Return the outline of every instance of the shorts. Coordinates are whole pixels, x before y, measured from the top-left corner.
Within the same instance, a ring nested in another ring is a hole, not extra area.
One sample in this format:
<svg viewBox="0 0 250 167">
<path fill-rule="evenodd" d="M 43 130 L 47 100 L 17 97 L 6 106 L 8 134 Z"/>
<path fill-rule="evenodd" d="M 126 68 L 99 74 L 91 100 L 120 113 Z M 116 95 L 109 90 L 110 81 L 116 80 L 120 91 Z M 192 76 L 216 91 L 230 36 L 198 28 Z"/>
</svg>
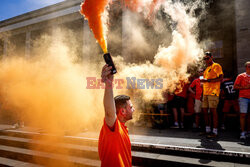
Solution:
<svg viewBox="0 0 250 167">
<path fill-rule="evenodd" d="M 186 106 L 186 99 L 182 97 L 178 96 L 174 96 L 173 103 L 173 107 L 176 108 L 185 108 Z"/>
<path fill-rule="evenodd" d="M 250 108 L 249 106 L 250 102 L 250 99 L 246 98 L 244 98 L 240 97 L 239 99 L 240 113 L 246 113 L 244 114 L 249 113 L 250 113 L 249 109 L 250 110 L 249 108 Z"/>
<path fill-rule="evenodd" d="M 235 112 L 237 112 L 238 114 L 239 110 L 239 103 L 237 99 L 233 100 L 226 100 L 225 99 L 223 108 L 222 112 L 226 112 L 225 113 L 230 111 L 230 108 L 233 107 Z"/>
<path fill-rule="evenodd" d="M 201 100 L 199 100 L 195 99 L 195 106 L 194 107 L 195 113 L 199 114 L 197 113 L 201 113 L 201 107 L 202 103 Z"/>
<path fill-rule="evenodd" d="M 208 95 L 204 95 L 203 97 L 202 104 L 202 108 L 217 108 L 219 101 L 219 97 L 217 96 Z"/>
</svg>

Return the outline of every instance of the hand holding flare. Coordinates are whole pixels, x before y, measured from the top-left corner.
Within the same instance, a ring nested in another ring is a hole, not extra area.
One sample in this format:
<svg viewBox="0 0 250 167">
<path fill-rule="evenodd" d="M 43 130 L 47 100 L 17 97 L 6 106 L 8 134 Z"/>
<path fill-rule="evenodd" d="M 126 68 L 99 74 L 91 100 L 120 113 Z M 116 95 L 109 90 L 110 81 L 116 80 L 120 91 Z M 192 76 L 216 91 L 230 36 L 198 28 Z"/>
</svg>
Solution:
<svg viewBox="0 0 250 167">
<path fill-rule="evenodd" d="M 106 29 L 105 20 L 102 19 L 104 19 L 103 16 L 105 9 L 109 2 L 109 0 L 86 0 L 81 4 L 81 8 L 80 13 L 85 16 L 85 17 L 88 21 L 90 29 L 93 31 L 94 35 L 101 47 L 104 53 L 107 53 L 107 48 L 106 33 Z"/>
</svg>

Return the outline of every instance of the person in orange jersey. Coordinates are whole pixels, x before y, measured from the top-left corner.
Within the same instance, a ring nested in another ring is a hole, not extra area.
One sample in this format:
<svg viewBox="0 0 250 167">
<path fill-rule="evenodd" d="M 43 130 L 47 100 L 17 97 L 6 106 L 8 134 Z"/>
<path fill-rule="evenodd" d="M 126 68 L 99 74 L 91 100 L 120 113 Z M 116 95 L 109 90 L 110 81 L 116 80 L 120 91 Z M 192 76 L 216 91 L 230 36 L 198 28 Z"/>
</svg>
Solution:
<svg viewBox="0 0 250 167">
<path fill-rule="evenodd" d="M 110 67 L 106 64 L 102 70 L 102 80 L 105 84 L 104 100 L 104 104 L 105 116 L 104 121 L 99 137 L 98 149 L 99 155 L 101 162 L 101 167 L 131 167 L 132 165 L 131 144 L 129 136 L 127 126 L 126 128 L 125 123 L 133 118 L 133 113 L 135 110 L 129 96 L 123 95 L 119 95 L 114 98 L 113 95 L 113 89 L 112 84 L 113 80 L 113 76 L 111 72 L 112 67 Z"/>
<path fill-rule="evenodd" d="M 174 118 L 174 126 L 173 124 L 172 128 L 184 128 L 184 118 L 186 105 L 187 95 L 187 91 L 189 86 L 190 85 L 184 82 L 185 81 L 180 81 L 180 87 L 176 89 L 174 93 L 175 95 L 173 101 L 173 109 L 172 107 Z M 180 124 L 179 126 L 178 113 L 178 107 L 180 110 L 180 116 L 181 116 L 180 120 Z"/>
<path fill-rule="evenodd" d="M 198 72 L 199 74 L 199 78 L 197 78 L 194 80 L 192 82 L 189 88 L 189 90 L 195 97 L 194 96 L 195 101 L 194 103 L 195 119 L 195 124 L 194 128 L 195 128 L 199 129 L 200 123 L 200 117 L 202 101 L 201 102 L 203 89 L 201 82 L 199 81 L 202 79 L 203 75 L 203 71 L 205 71 L 203 69 L 199 69 Z"/>
<path fill-rule="evenodd" d="M 234 89 L 240 90 L 239 91 L 239 97 L 240 115 L 240 124 L 241 130 L 240 139 L 246 139 L 245 122 L 247 117 L 248 127 L 247 129 L 249 133 L 250 131 L 250 106 L 249 108 L 250 102 L 250 61 L 249 61 L 245 63 L 246 72 L 242 73 L 238 75 L 234 84 Z"/>
<path fill-rule="evenodd" d="M 202 105 L 206 127 L 206 133 L 210 133 L 211 131 L 211 127 L 209 122 L 208 113 L 208 109 L 209 109 L 212 115 L 213 119 L 213 129 L 212 133 L 207 136 L 209 138 L 214 138 L 218 136 L 218 118 L 217 107 L 219 102 L 220 86 L 221 82 L 223 79 L 223 73 L 222 68 L 219 64 L 214 62 L 212 54 L 210 52 L 206 52 L 205 55 L 204 60 L 207 66 L 205 70 L 203 75 L 204 77 L 205 78 L 200 81 L 203 83 L 203 96 Z"/>
</svg>

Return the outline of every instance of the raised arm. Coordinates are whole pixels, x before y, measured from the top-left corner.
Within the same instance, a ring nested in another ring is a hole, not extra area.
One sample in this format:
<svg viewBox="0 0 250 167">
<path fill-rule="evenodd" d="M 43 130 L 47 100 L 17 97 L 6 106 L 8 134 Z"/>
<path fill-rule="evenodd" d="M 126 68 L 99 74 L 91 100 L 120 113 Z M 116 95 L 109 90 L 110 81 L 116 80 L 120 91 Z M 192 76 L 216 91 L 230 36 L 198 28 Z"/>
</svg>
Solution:
<svg viewBox="0 0 250 167">
<path fill-rule="evenodd" d="M 106 124 L 110 127 L 113 127 L 114 124 L 116 119 L 116 111 L 114 99 L 113 92 L 112 81 L 113 83 L 113 74 L 112 76 L 111 71 L 112 67 L 110 67 L 106 64 L 103 68 L 101 78 L 102 76 L 102 82 L 106 83 L 105 84 L 105 89 L 103 102 L 104 104 L 105 116 L 105 120 Z"/>
</svg>

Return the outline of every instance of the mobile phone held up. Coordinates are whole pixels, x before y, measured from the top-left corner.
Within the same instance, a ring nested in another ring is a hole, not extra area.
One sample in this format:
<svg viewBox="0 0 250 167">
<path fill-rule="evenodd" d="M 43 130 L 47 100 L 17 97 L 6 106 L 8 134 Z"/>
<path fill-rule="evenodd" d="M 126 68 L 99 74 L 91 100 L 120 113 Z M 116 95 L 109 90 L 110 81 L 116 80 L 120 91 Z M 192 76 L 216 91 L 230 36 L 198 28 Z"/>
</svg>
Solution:
<svg viewBox="0 0 250 167">
<path fill-rule="evenodd" d="M 110 54 L 111 53 L 105 53 L 103 56 L 106 63 L 107 64 L 109 65 L 107 66 L 112 66 L 111 73 L 112 74 L 118 73 L 117 72 L 117 71 L 115 67 L 114 63 Z"/>
</svg>

